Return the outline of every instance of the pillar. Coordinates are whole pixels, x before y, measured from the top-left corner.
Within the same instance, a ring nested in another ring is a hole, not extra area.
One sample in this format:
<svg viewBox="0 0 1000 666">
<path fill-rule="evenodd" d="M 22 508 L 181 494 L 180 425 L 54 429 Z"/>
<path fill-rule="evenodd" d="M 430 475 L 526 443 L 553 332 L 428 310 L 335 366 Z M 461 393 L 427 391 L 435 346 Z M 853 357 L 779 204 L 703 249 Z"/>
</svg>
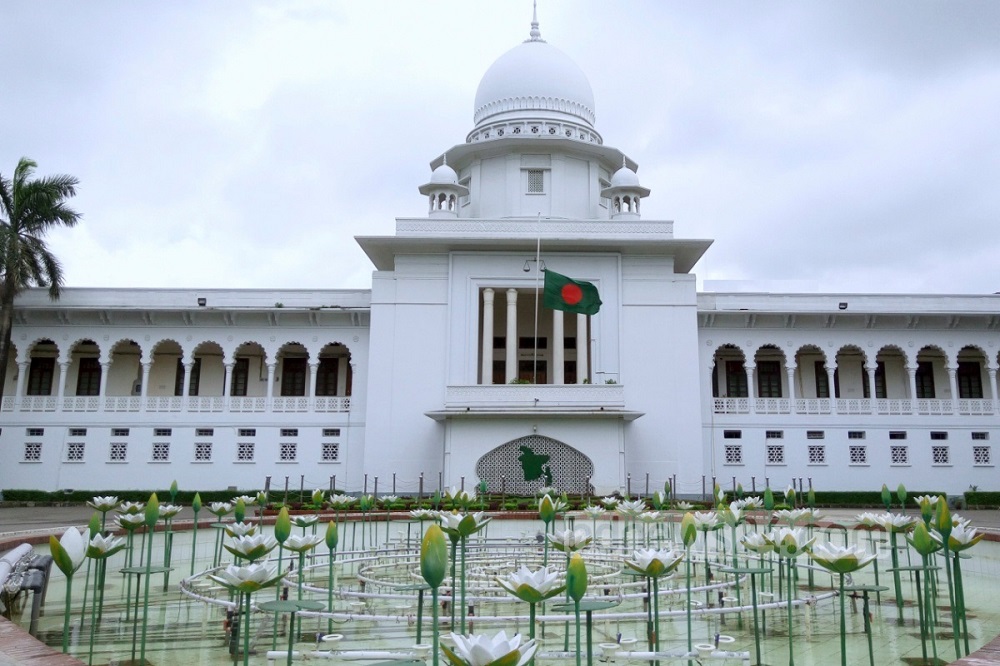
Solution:
<svg viewBox="0 0 1000 666">
<path fill-rule="evenodd" d="M 110 364 L 110 362 L 100 362 L 101 374 L 98 395 L 102 397 L 106 396 L 106 389 Z"/>
<path fill-rule="evenodd" d="M 225 372 L 223 388 L 223 396 L 228 396 L 231 394 L 232 386 L 231 387 L 232 379 L 232 373 L 235 363 L 232 361 L 224 364 Z"/>
<path fill-rule="evenodd" d="M 493 342 L 495 321 L 494 320 L 494 297 L 495 293 L 492 288 L 484 288 L 483 293 L 481 364 L 481 384 L 486 385 L 493 384 Z"/>
<path fill-rule="evenodd" d="M 308 362 L 308 369 L 309 373 L 306 385 L 306 397 L 315 397 L 317 392 L 318 372 L 319 361 Z"/>
<path fill-rule="evenodd" d="M 552 364 L 551 383 L 561 385 L 565 383 L 564 371 L 565 365 L 564 342 L 564 312 L 561 310 L 552 310 L 552 333 L 553 340 L 552 347 Z"/>
<path fill-rule="evenodd" d="M 797 398 L 795 390 L 795 375 L 796 365 L 786 365 L 785 369 L 786 373 L 788 389 L 788 396 L 790 403 L 790 413 L 797 413 L 797 403 L 796 405 Z"/>
<path fill-rule="evenodd" d="M 837 414 L 837 402 L 835 377 L 836 369 L 828 364 L 825 367 L 828 379 L 830 407 L 831 414 Z"/>
<path fill-rule="evenodd" d="M 348 356 L 340 356 L 338 359 L 338 378 L 336 390 L 336 395 L 341 396 L 347 396 L 348 365 L 349 367 Z"/>
<path fill-rule="evenodd" d="M 871 413 L 878 413 L 876 408 L 877 402 L 875 374 L 877 370 L 877 366 L 864 366 L 867 374 L 867 380 L 869 388 L 869 396 Z"/>
<path fill-rule="evenodd" d="M 191 375 L 194 365 L 194 361 L 193 360 L 183 363 L 184 374 L 182 384 L 182 397 L 185 404 L 190 396 Z"/>
<path fill-rule="evenodd" d="M 267 388 L 266 397 L 270 400 L 273 396 L 273 391 L 275 376 L 276 364 L 274 361 L 266 364 L 268 370 L 267 377 Z"/>
<path fill-rule="evenodd" d="M 906 368 L 909 380 L 909 386 L 911 411 L 912 415 L 917 413 L 916 382 L 915 377 L 917 369 L 916 365 Z"/>
<path fill-rule="evenodd" d="M 998 386 L 997 378 L 998 366 L 991 364 L 988 368 L 988 372 L 991 391 L 991 396 L 993 407 L 993 414 L 997 413 L 999 404 L 997 392 Z"/>
<path fill-rule="evenodd" d="M 748 409 L 750 414 L 756 413 L 756 399 L 757 395 L 756 384 L 756 367 L 752 364 L 745 364 L 745 371 L 747 375 L 748 393 Z"/>
<path fill-rule="evenodd" d="M 959 398 L 957 380 L 957 366 L 948 366 L 946 369 L 948 374 L 951 394 L 952 414 L 958 414 L 958 402 Z"/>
<path fill-rule="evenodd" d="M 69 362 L 59 362 L 59 379 L 57 396 L 61 404 L 62 399 L 65 395 L 66 381 L 67 383 Z"/>
<path fill-rule="evenodd" d="M 582 384 L 589 381 L 589 349 L 588 320 L 587 315 L 577 313 L 576 342 L 577 368 L 577 383 Z"/>
<path fill-rule="evenodd" d="M 517 289 L 508 289 L 506 293 L 507 297 L 506 345 L 505 378 L 505 382 L 509 383 L 518 376 L 517 371 Z"/>
<path fill-rule="evenodd" d="M 18 375 L 14 397 L 19 398 L 24 395 L 24 387 L 26 379 L 26 376 L 29 370 L 29 362 L 26 361 L 18 363 Z"/>
<path fill-rule="evenodd" d="M 144 397 L 148 396 L 148 386 L 151 363 L 149 362 L 145 362 L 141 364 L 142 373 L 141 382 L 141 390 L 140 395 Z M 103 371 L 102 373 L 102 382 L 103 380 Z M 185 375 L 185 379 L 187 379 L 187 375 Z"/>
</svg>

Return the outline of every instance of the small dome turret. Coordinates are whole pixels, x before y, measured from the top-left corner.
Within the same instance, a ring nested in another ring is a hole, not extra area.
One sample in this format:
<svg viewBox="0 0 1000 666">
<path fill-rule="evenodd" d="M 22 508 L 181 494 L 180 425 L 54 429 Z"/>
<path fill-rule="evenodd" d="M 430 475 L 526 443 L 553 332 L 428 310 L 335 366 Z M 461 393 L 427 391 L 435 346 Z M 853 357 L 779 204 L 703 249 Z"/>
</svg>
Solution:
<svg viewBox="0 0 1000 666">
<path fill-rule="evenodd" d="M 611 200 L 610 213 L 610 219 L 621 219 L 626 218 L 639 219 L 640 199 L 649 195 L 650 190 L 641 186 L 636 171 L 629 166 L 625 157 L 623 155 L 622 166 L 612 175 L 610 186 L 601 190 L 601 197 Z"/>
<path fill-rule="evenodd" d="M 447 164 L 447 156 L 444 156 L 442 163 L 433 170 L 430 181 L 418 188 L 420 193 L 428 197 L 429 203 L 429 217 L 458 217 L 459 198 L 469 196 L 469 188 L 459 183 L 458 176 L 454 169 Z"/>
</svg>

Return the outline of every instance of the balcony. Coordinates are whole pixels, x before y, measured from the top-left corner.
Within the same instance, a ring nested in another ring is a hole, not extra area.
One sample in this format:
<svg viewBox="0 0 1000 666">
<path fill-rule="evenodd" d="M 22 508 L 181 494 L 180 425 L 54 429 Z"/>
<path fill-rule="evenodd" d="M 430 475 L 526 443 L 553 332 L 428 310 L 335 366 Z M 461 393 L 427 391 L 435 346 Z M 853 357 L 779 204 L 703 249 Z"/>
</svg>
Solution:
<svg viewBox="0 0 1000 666">
<path fill-rule="evenodd" d="M 8 396 L 2 399 L 2 412 L 47 413 L 63 412 L 68 413 L 179 413 L 183 412 L 200 413 L 327 413 L 350 412 L 350 396 L 336 397 L 256 397 L 204 396 L 181 397 L 153 396 L 107 396 L 65 397 L 61 399 L 54 396 L 23 396 L 19 398 Z"/>
<path fill-rule="evenodd" d="M 987 416 L 996 414 L 996 407 L 991 399 L 961 399 L 957 401 L 957 411 L 951 399 L 918 399 L 914 401 L 907 399 L 857 399 L 799 398 L 795 399 L 779 398 L 755 398 L 753 402 L 755 413 L 762 415 L 785 415 L 789 414 L 810 415 L 866 415 L 891 416 L 916 414 L 923 416 Z M 742 398 L 715 397 L 713 401 L 714 414 L 750 414 L 751 398 Z"/>
<path fill-rule="evenodd" d="M 560 385 L 505 384 L 501 385 L 455 385 L 446 387 L 444 410 L 427 413 L 430 417 L 440 420 L 452 417 L 546 415 L 553 416 L 588 416 L 621 418 L 632 420 L 642 415 L 638 412 L 631 412 L 625 409 L 624 384 L 580 384 Z"/>
</svg>

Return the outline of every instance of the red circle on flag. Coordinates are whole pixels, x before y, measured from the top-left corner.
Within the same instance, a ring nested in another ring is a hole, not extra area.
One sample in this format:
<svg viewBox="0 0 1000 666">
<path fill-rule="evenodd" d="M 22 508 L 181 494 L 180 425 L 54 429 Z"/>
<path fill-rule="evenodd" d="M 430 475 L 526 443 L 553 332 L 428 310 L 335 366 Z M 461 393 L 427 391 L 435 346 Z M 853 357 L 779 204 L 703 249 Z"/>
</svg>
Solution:
<svg viewBox="0 0 1000 666">
<path fill-rule="evenodd" d="M 576 305 L 583 299 L 583 293 L 580 287 L 575 284 L 570 283 L 565 285 L 561 289 L 561 294 L 563 301 L 570 305 Z"/>
</svg>

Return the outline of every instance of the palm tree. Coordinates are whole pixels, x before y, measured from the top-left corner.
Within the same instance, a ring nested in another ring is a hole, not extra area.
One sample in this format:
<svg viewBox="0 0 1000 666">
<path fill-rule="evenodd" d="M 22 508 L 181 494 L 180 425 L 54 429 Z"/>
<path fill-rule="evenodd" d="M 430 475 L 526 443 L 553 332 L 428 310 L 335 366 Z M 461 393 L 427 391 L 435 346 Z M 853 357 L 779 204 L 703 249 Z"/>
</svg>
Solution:
<svg viewBox="0 0 1000 666">
<path fill-rule="evenodd" d="M 67 206 L 65 199 L 75 195 L 76 178 L 68 175 L 55 175 L 37 179 L 30 178 L 38 164 L 27 158 L 22 158 L 15 168 L 13 178 L 9 179 L 0 174 L 0 397 L 3 393 L 11 346 L 14 300 L 24 289 L 33 286 L 48 287 L 50 297 L 57 300 L 63 281 L 62 267 L 58 260 L 49 250 L 44 239 L 46 232 L 53 226 L 75 226 L 81 215 Z"/>
</svg>

